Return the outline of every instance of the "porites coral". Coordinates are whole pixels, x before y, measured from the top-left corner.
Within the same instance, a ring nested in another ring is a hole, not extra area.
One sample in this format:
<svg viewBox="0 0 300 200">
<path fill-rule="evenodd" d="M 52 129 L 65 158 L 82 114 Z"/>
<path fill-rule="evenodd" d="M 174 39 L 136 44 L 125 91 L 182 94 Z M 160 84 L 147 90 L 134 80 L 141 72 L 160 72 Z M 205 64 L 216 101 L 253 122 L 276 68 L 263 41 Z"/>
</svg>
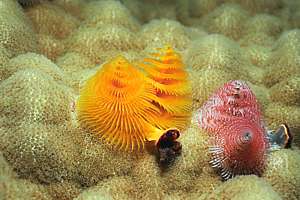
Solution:
<svg viewBox="0 0 300 200">
<path fill-rule="evenodd" d="M 158 47 L 162 45 L 167 45 L 172 44 L 172 46 L 178 49 L 182 49 L 186 48 L 189 42 L 189 39 L 184 26 L 178 22 L 173 20 L 167 19 L 161 19 L 159 20 L 156 19 L 152 20 L 143 26 L 139 34 L 145 44 L 145 46 Z"/>
<path fill-rule="evenodd" d="M 79 23 L 78 19 L 77 19 L 68 13 L 67 13 L 60 7 L 54 4 L 52 4 L 48 2 L 43 2 L 43 3 L 30 8 L 26 10 L 26 14 L 32 22 L 36 31 L 39 33 L 44 34 L 49 34 L 55 37 L 56 38 L 61 39 L 65 38 L 74 30 L 78 27 Z"/>
<path fill-rule="evenodd" d="M 283 32 L 280 37 L 277 41 L 272 50 L 272 52 L 267 62 L 267 66 L 266 71 L 264 77 L 264 83 L 268 88 L 275 84 L 286 79 L 292 75 L 300 75 L 300 61 L 299 63 L 300 55 L 300 30 L 296 29 Z"/>
<path fill-rule="evenodd" d="M 10 51 L 12 55 L 16 55 L 30 51 L 35 53 L 37 50 L 37 39 L 35 34 L 30 23 L 27 19 L 19 6 L 18 6 L 16 1 L 3 0 L 0 4 L 0 25 L 1 29 L 0 36 L 0 45 L 2 45 Z"/>
<path fill-rule="evenodd" d="M 244 24 L 248 18 L 249 17 L 248 13 L 239 6 L 240 5 L 227 3 L 228 4 L 223 4 L 219 7 L 218 7 L 213 11 L 209 14 L 205 16 L 203 25 L 205 26 L 208 31 L 208 32 L 215 33 L 223 34 L 228 37 L 232 39 L 236 40 L 240 38 L 243 32 L 243 28 Z"/>
<path fill-rule="evenodd" d="M 295 77 L 290 77 L 290 78 L 276 84 L 270 88 L 270 96 L 272 101 L 276 102 L 280 102 L 286 104 L 284 105 L 288 105 L 292 106 L 295 105 L 300 106 L 300 76 L 293 76 Z"/>
<path fill-rule="evenodd" d="M 83 27 L 76 30 L 67 40 L 66 44 L 68 52 L 76 52 L 86 56 L 95 64 L 103 63 L 105 61 L 102 55 L 106 52 L 111 51 L 121 51 L 125 52 L 131 50 L 137 51 L 142 49 L 142 46 L 138 39 L 136 39 L 136 34 L 132 32 L 128 29 L 121 26 L 115 25 L 111 25 L 102 25 L 97 28 L 93 28 Z M 103 54 L 99 54 L 100 51 Z"/>
<path fill-rule="evenodd" d="M 0 84 L 0 105 L 1 115 L 9 118 L 13 123 L 22 122 L 27 122 L 34 123 L 32 122 L 53 123 L 62 123 L 70 120 L 70 111 L 69 106 L 72 100 L 72 91 L 66 87 L 64 87 L 55 82 L 52 77 L 38 70 L 27 69 L 25 70 L 20 70 Z"/>
<path fill-rule="evenodd" d="M 123 5 L 118 1 L 110 1 L 104 0 L 106 1 L 94 1 L 90 2 L 84 7 L 83 14 L 85 17 L 84 25 L 90 27 L 98 27 L 102 25 L 107 24 L 118 25 L 127 28 L 131 31 L 137 31 L 140 29 L 140 25 L 136 19 L 132 17 L 132 16 L 129 10 Z"/>
<path fill-rule="evenodd" d="M 250 176 L 239 176 L 235 178 L 228 181 L 217 188 L 211 194 L 207 196 L 207 199 L 234 199 L 238 200 L 247 199 L 257 199 L 262 197 L 263 195 L 263 199 L 268 200 L 279 200 L 281 199 L 279 195 L 273 189 L 270 184 L 269 184 L 264 180 L 256 176 L 252 175 Z"/>
<path fill-rule="evenodd" d="M 230 39 L 222 35 L 218 34 L 211 34 L 194 41 L 191 44 L 188 48 L 186 56 L 186 61 L 189 66 L 196 71 L 198 71 L 204 68 L 209 68 L 220 69 L 227 72 L 240 76 L 247 77 L 247 73 L 244 68 L 246 64 L 242 51 L 238 44 Z"/>
<path fill-rule="evenodd" d="M 299 150 L 283 149 L 285 150 L 276 151 L 271 154 L 268 160 L 268 166 L 263 176 L 265 180 L 269 182 L 272 186 L 274 190 L 278 192 L 282 198 L 287 200 L 290 199 L 295 199 L 295 200 L 300 198 L 300 193 L 299 189 L 300 185 L 300 170 L 299 166 L 300 160 L 300 154 Z"/>
</svg>

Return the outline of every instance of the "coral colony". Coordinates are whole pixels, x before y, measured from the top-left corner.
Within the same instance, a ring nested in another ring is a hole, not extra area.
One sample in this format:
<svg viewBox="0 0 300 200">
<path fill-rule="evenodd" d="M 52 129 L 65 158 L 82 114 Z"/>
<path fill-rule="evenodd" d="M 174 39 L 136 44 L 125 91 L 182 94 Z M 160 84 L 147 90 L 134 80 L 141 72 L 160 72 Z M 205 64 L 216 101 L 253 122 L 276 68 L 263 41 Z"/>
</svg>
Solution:
<svg viewBox="0 0 300 200">
<path fill-rule="evenodd" d="M 63 199 L 67 200 L 98 199 L 132 200 L 137 199 L 153 200 L 170 199 L 264 199 L 281 200 L 300 199 L 300 122 L 300 0 L 71 0 L 0 0 L 0 199 L 35 199 L 46 200 Z"/>
</svg>

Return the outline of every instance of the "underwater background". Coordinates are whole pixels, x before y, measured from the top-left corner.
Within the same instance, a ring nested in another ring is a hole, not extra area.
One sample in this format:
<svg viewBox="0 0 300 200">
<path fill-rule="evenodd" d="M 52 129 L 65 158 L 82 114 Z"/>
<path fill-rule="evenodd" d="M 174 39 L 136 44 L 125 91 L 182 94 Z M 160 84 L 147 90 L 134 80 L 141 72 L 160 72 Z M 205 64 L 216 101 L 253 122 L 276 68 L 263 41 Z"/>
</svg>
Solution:
<svg viewBox="0 0 300 200">
<path fill-rule="evenodd" d="M 50 200 L 55 199 L 99 200 L 122 199 L 181 200 L 232 199 L 296 200 L 300 198 L 300 0 L 96 0 L 0 0 L 0 199 Z M 162 170 L 158 164 L 156 155 L 146 148 L 136 152 L 117 149 L 101 140 L 80 124 L 76 112 L 76 101 L 85 82 L 101 69 L 104 63 L 111 63 L 116 56 L 121 55 L 134 65 L 165 45 L 171 46 L 181 57 L 191 85 L 191 95 L 190 118 L 179 139 L 182 146 L 182 153 L 167 170 Z M 197 123 L 197 111 L 217 89 L 230 80 L 244 80 L 254 92 L 261 108 L 263 119 L 268 129 L 273 130 L 283 123 L 287 124 L 294 136 L 292 148 L 269 152 L 266 161 L 266 168 L 260 177 L 253 175 L 237 176 L 227 181 L 223 181 L 210 165 L 209 136 Z"/>
</svg>

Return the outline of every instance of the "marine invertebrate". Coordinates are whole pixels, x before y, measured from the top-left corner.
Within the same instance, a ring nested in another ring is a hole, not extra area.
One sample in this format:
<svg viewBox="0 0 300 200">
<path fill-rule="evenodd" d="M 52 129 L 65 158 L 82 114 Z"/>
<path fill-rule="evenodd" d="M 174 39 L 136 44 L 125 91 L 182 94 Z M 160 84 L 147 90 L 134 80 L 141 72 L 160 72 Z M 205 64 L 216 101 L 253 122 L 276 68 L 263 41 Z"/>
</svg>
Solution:
<svg viewBox="0 0 300 200">
<path fill-rule="evenodd" d="M 269 47 L 265 47 L 258 45 L 253 44 L 243 48 L 243 49 L 245 53 L 245 57 L 254 65 L 263 68 L 265 68 L 267 61 L 268 60 L 271 53 L 271 48 Z"/>
<path fill-rule="evenodd" d="M 54 4 L 47 2 L 43 2 L 43 3 L 30 8 L 26 9 L 26 14 L 29 18 L 33 24 L 34 27 L 37 32 L 41 34 L 49 34 L 53 36 L 58 39 L 63 39 L 65 38 L 73 31 L 79 26 L 79 20 L 70 14 L 65 12 L 62 8 Z"/>
<path fill-rule="evenodd" d="M 36 69 L 26 69 L 24 70 L 20 70 L 5 80 L 0 85 L 0 103 L 1 116 L 4 116 L 11 120 L 11 123 L 27 122 L 32 123 L 36 122 L 61 124 L 71 119 L 69 105 L 72 100 L 73 96 L 72 90 L 55 82 L 52 77 Z"/>
<path fill-rule="evenodd" d="M 96 28 L 102 25 L 110 24 L 113 25 L 118 25 L 127 28 L 131 31 L 135 32 L 139 30 L 140 29 L 140 25 L 136 19 L 132 17 L 132 16 L 129 10 L 123 5 L 118 1 L 109 1 L 105 0 L 107 1 L 96 1 L 88 3 L 84 8 L 83 13 L 84 14 L 85 18 L 84 24 L 89 27 L 94 27 Z"/>
<path fill-rule="evenodd" d="M 218 34 L 213 34 L 206 36 L 192 42 L 190 46 L 187 51 L 187 64 L 193 68 L 193 69 L 198 71 L 203 68 L 214 68 L 221 69 L 228 72 L 233 74 L 246 76 L 245 71 L 243 68 L 245 65 L 243 58 L 241 49 L 237 43 L 226 37 L 222 35 Z"/>
<path fill-rule="evenodd" d="M 300 185 L 300 181 L 299 164 L 300 161 L 299 150 L 282 149 L 284 150 L 276 151 L 272 152 L 269 157 L 267 166 L 268 166 L 263 176 L 264 179 L 271 184 L 274 190 L 279 193 L 282 199 L 299 199 L 300 195 L 299 189 Z"/>
<path fill-rule="evenodd" d="M 266 130 L 263 123 L 262 124 L 261 113 L 257 101 L 253 93 L 244 81 L 230 81 L 214 93 L 199 111 L 199 121 L 200 127 L 208 131 L 212 139 L 212 143 L 210 149 L 212 155 L 212 159 L 210 162 L 214 168 L 218 170 L 222 177 L 222 178 L 226 180 L 236 175 L 243 174 L 254 174 L 261 175 L 265 167 L 266 153 L 269 145 L 266 136 Z"/>
<path fill-rule="evenodd" d="M 221 2 L 220 0 L 192 0 L 190 1 L 189 2 L 189 14 L 193 17 L 200 17 L 205 15 L 211 12 L 222 3 Z"/>
<path fill-rule="evenodd" d="M 251 12 L 252 13 L 265 13 L 263 12 L 269 13 L 273 13 L 282 7 L 282 0 L 225 0 L 227 1 L 232 2 L 239 4 L 245 9 Z"/>
<path fill-rule="evenodd" d="M 262 197 L 267 200 L 280 200 L 281 198 L 280 196 L 268 182 L 256 176 L 251 175 L 249 176 L 239 176 L 232 179 L 226 182 L 215 189 L 212 193 L 208 194 L 206 198 L 209 199 L 218 199 L 222 198 L 229 199 L 257 199 Z"/>
<path fill-rule="evenodd" d="M 247 47 L 253 45 L 257 45 L 265 47 L 272 47 L 272 46 L 276 40 L 275 39 L 274 37 L 265 33 L 259 32 L 249 32 L 244 35 L 241 38 L 238 42 L 242 47 Z"/>
<path fill-rule="evenodd" d="M 300 106 L 300 73 L 298 76 L 294 76 L 280 82 L 274 85 L 270 88 L 270 97 L 273 102 L 278 102 L 282 103 L 286 105 L 293 106 Z"/>
<path fill-rule="evenodd" d="M 163 130 L 174 127 L 178 128 L 179 130 L 183 130 L 187 126 L 188 122 L 187 120 L 190 116 L 191 104 L 191 88 L 187 73 L 186 73 L 184 64 L 183 64 L 181 56 L 177 53 L 170 47 L 166 46 L 165 48 L 160 49 L 152 54 L 152 58 L 145 58 L 139 65 L 146 72 L 151 84 L 154 88 L 155 92 L 154 104 L 158 106 L 160 114 L 156 116 L 154 121 L 151 122 L 158 127 Z"/>
<path fill-rule="evenodd" d="M 189 41 L 188 35 L 187 35 L 185 31 L 185 27 L 178 22 L 173 20 L 167 19 L 156 19 L 152 20 L 143 26 L 139 34 L 145 44 L 145 46 L 149 46 L 159 47 L 163 44 L 172 44 L 175 48 L 179 49 L 183 49 L 188 46 L 187 45 Z"/>
<path fill-rule="evenodd" d="M 91 200 L 97 198 L 95 199 L 103 200 L 124 199 L 132 199 L 136 197 L 136 191 L 134 185 L 134 183 L 129 176 L 120 176 L 120 177 L 116 177 L 107 179 L 101 182 L 95 186 L 91 187 L 84 191 L 77 197 L 76 196 L 75 200 Z"/>
<path fill-rule="evenodd" d="M 188 112 L 190 107 L 189 90 L 189 86 L 186 74 L 183 69 L 183 64 L 178 56 L 171 48 L 167 48 L 165 52 L 156 54 L 157 59 L 144 59 L 144 63 L 139 63 L 147 74 L 147 76 L 134 67 L 131 63 L 122 56 L 119 56 L 107 63 L 91 78 L 87 82 L 81 93 L 78 102 L 78 117 L 82 124 L 93 131 L 108 142 L 120 147 L 122 149 L 138 149 L 143 148 L 144 140 L 157 140 L 164 129 L 171 127 L 177 127 L 182 130 L 187 124 Z M 112 109 L 117 112 L 111 112 Z"/>
<path fill-rule="evenodd" d="M 2 72 L 4 80 L 6 78 L 7 78 L 19 70 L 32 69 L 41 71 L 52 77 L 55 81 L 65 83 L 69 82 L 68 81 L 64 74 L 62 70 L 50 60 L 44 56 L 39 54 L 33 53 L 28 53 L 24 54 L 21 54 L 11 59 L 3 69 Z"/>
<path fill-rule="evenodd" d="M 203 20 L 204 21 L 203 25 L 207 28 L 208 32 L 223 34 L 228 37 L 232 39 L 236 40 L 240 38 L 243 32 L 243 28 L 244 24 L 248 18 L 249 17 L 248 13 L 237 4 L 225 3 L 218 7 L 212 12 L 207 15 Z"/>
<path fill-rule="evenodd" d="M 122 52 L 130 51 L 131 50 L 135 51 L 139 50 L 143 47 L 140 42 L 137 38 L 135 33 L 134 33 L 128 29 L 121 26 L 107 24 L 109 25 L 103 25 L 96 28 L 85 27 L 77 29 L 71 36 L 67 39 L 66 46 L 68 52 L 76 52 L 86 56 L 95 64 L 102 63 L 107 60 L 98 52 L 103 52 L 103 54 L 109 51 Z"/>
<path fill-rule="evenodd" d="M 281 33 L 281 32 L 284 28 L 284 25 L 281 19 L 272 15 L 266 14 L 258 14 L 250 18 L 246 23 L 244 29 L 245 27 L 245 32 L 249 33 L 253 33 L 257 32 L 260 33 L 264 33 L 271 36 L 276 36 Z"/>
<path fill-rule="evenodd" d="M 264 83 L 268 88 L 284 80 L 293 75 L 300 75 L 300 61 L 299 63 L 300 55 L 300 29 L 292 29 L 294 30 L 289 30 L 282 33 L 280 37 L 275 44 L 272 50 L 272 52 L 267 62 L 267 66 L 266 71 L 264 77 Z"/>
<path fill-rule="evenodd" d="M 56 63 L 66 74 L 71 75 L 82 70 L 86 69 L 90 69 L 94 67 L 95 67 L 93 63 L 88 57 L 75 52 L 68 52 L 63 55 L 57 58 Z"/>
<path fill-rule="evenodd" d="M 183 147 L 181 154 L 175 161 L 173 165 L 171 166 L 161 174 L 161 180 L 163 183 L 163 188 L 171 193 L 176 193 L 184 196 L 188 195 L 185 193 L 197 192 L 197 194 L 204 193 L 212 190 L 211 186 L 215 186 L 220 185 L 221 181 L 211 168 L 209 164 L 210 155 L 207 150 L 208 146 L 208 140 L 209 138 L 207 134 L 204 130 L 200 130 L 197 125 L 192 123 L 190 127 L 185 130 L 180 137 L 179 140 Z M 206 187 L 197 187 L 198 182 L 202 182 Z M 205 180 L 210 180 L 206 183 Z"/>
<path fill-rule="evenodd" d="M 21 8 L 16 1 L 3 0 L 1 3 L 0 12 L 0 24 L 1 28 L 0 37 L 0 46 L 4 46 L 12 55 L 12 56 L 27 52 L 37 52 L 37 39 L 35 34 L 30 23 L 24 14 Z"/>
<path fill-rule="evenodd" d="M 274 130 L 278 128 L 282 123 L 286 123 L 289 127 L 291 131 L 294 136 L 294 142 L 296 146 L 300 146 L 300 134 L 298 134 L 300 130 L 299 119 L 300 121 L 300 107 L 298 106 L 289 106 L 279 102 L 271 102 L 266 108 L 265 113 L 265 117 L 268 122 L 268 126 L 269 128 Z"/>
<path fill-rule="evenodd" d="M 151 85 L 145 81 L 146 77 L 124 58 L 120 56 L 107 63 L 90 79 L 86 83 L 85 87 L 82 91 L 76 106 L 78 111 L 78 119 L 84 124 L 102 137 L 108 142 L 112 143 L 121 148 L 128 149 L 140 148 L 144 143 L 144 139 L 147 139 L 146 134 L 151 130 L 145 119 L 153 117 L 153 112 L 158 112 L 158 109 L 151 102 L 155 95 L 151 92 Z M 111 112 L 112 108 L 115 112 Z"/>
<path fill-rule="evenodd" d="M 158 157 L 160 166 L 165 167 L 171 166 L 170 165 L 174 162 L 176 157 L 179 155 L 180 155 L 182 148 L 181 144 L 177 141 L 175 141 L 179 138 L 180 134 L 179 130 L 177 129 L 170 129 L 166 130 L 156 143 L 156 145 L 158 152 Z"/>
<path fill-rule="evenodd" d="M 42 34 L 38 34 L 38 46 L 39 52 L 47 57 L 53 61 L 55 61 L 57 57 L 61 55 L 65 50 L 65 46 L 63 42 L 59 40 L 54 38 L 53 36 L 49 35 Z"/>
</svg>

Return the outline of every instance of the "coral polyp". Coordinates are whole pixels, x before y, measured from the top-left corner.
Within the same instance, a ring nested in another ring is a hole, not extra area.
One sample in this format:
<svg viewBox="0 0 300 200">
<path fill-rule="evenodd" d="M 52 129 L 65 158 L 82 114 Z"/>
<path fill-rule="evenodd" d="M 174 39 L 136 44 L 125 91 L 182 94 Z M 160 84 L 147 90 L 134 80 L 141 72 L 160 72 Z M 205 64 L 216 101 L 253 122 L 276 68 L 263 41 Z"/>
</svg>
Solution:
<svg viewBox="0 0 300 200">
<path fill-rule="evenodd" d="M 152 90 L 151 85 L 147 83 L 145 75 L 140 72 L 122 56 L 119 56 L 104 65 L 92 78 L 88 80 L 82 91 L 77 103 L 78 117 L 81 122 L 102 138 L 116 146 L 118 146 L 122 149 L 128 149 L 141 148 L 144 143 L 146 136 L 145 134 L 150 131 L 150 127 L 146 121 L 147 118 L 151 118 L 155 112 L 158 112 L 158 108 L 154 106 L 151 102 L 154 97 Z"/>
</svg>

